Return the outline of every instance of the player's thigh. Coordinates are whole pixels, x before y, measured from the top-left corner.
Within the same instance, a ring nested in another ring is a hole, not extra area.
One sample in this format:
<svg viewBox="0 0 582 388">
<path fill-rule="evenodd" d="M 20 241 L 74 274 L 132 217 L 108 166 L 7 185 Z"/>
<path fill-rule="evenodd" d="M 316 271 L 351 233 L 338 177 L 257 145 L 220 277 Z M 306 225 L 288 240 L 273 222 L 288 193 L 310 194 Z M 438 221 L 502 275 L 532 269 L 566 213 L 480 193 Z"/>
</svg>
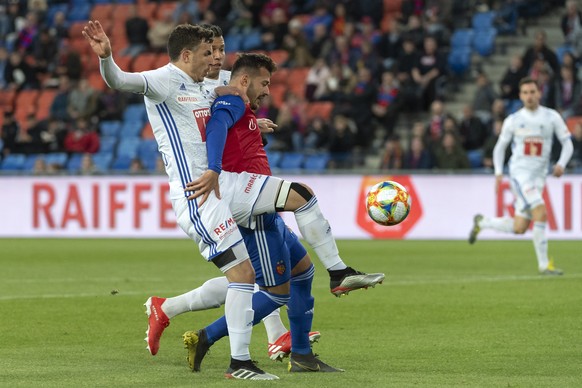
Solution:
<svg viewBox="0 0 582 388">
<path fill-rule="evenodd" d="M 198 207 L 196 201 L 190 201 L 186 198 L 172 199 L 172 204 L 177 217 L 177 223 L 192 240 L 198 244 L 200 252 L 208 262 L 230 250 L 235 257 L 229 257 L 229 262 L 222 265 L 216 264 L 223 272 L 248 258 L 248 254 L 240 232 L 226 203 L 211 195 L 202 207 Z"/>
<path fill-rule="evenodd" d="M 532 179 L 528 177 L 512 177 L 510 181 L 511 187 L 515 197 L 515 201 L 514 205 L 515 209 L 515 215 L 521 217 L 529 219 L 532 219 L 531 211 L 532 209 L 544 204 L 543 197 L 543 181 L 536 179 Z"/>
<path fill-rule="evenodd" d="M 284 284 L 290 280 L 291 267 L 289 249 L 282 234 L 277 224 L 274 220 L 275 214 L 257 216 L 255 229 L 241 228 L 241 232 L 248 250 L 256 275 L 255 282 L 262 287 L 272 287 Z"/>
</svg>

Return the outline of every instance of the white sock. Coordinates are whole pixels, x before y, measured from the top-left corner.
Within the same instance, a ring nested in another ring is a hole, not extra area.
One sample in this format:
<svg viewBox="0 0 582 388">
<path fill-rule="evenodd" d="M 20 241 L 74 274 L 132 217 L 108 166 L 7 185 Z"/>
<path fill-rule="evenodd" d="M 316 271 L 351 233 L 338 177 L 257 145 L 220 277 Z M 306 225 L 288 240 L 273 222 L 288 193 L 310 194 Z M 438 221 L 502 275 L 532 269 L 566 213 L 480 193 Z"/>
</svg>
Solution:
<svg viewBox="0 0 582 388">
<path fill-rule="evenodd" d="M 507 217 L 495 217 L 493 218 L 485 217 L 480 221 L 479 226 L 484 229 L 492 229 L 501 232 L 510 233 L 514 233 L 514 222 L 513 218 Z"/>
<path fill-rule="evenodd" d="M 201 286 L 184 294 L 174 297 L 166 299 L 162 306 L 162 310 L 170 319 L 175 316 L 190 311 L 197 311 L 220 307 L 225 302 L 228 285 L 228 280 L 224 277 L 219 277 L 208 280 Z"/>
<path fill-rule="evenodd" d="M 295 216 L 297 224 L 304 238 L 314 250 L 327 270 L 339 264 L 343 264 L 344 268 L 346 267 L 339 255 L 336 243 L 333 237 L 330 225 L 323 215 L 317 202 L 315 195 L 308 203 L 295 211 Z"/>
<path fill-rule="evenodd" d="M 281 335 L 285 334 L 288 330 L 283 324 L 280 315 L 280 308 L 278 308 L 264 318 L 263 319 L 263 323 L 265 327 L 267 333 L 268 339 L 268 343 L 274 343 Z"/>
<path fill-rule="evenodd" d="M 230 283 L 226 295 L 225 314 L 229 335 L 231 354 L 232 358 L 238 360 L 250 360 L 250 352 L 249 348 L 251 339 L 254 315 L 254 311 L 252 308 L 252 298 L 254 291 L 254 285 L 243 283 Z"/>
<path fill-rule="evenodd" d="M 538 268 L 542 271 L 547 269 L 549 263 L 548 258 L 548 242 L 545 231 L 546 227 L 546 222 L 535 221 L 533 227 L 533 242 L 535 251 L 538 263 Z"/>
</svg>

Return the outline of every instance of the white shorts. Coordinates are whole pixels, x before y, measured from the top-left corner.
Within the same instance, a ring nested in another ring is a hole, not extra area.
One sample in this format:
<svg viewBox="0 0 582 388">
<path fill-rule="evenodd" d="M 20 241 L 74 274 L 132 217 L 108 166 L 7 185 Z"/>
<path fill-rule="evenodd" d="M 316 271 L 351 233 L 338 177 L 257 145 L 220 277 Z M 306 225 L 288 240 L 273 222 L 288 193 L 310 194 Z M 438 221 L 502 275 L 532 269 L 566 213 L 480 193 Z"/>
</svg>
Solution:
<svg viewBox="0 0 582 388">
<path fill-rule="evenodd" d="M 527 219 L 531 219 L 531 210 L 541 205 L 544 205 L 543 194 L 545 183 L 545 177 L 540 177 L 536 178 L 515 176 L 516 177 L 510 177 L 510 182 L 512 191 L 515 197 L 514 210 L 515 208 L 515 215 Z"/>
<path fill-rule="evenodd" d="M 253 228 L 255 224 L 254 215 L 258 208 L 261 213 L 274 212 L 274 197 L 277 195 L 281 180 L 280 179 L 258 174 L 222 172 L 219 178 L 221 197 L 220 201 L 212 192 L 200 208 L 196 200 L 189 200 L 185 197 L 172 199 L 172 203 L 177 219 L 178 224 L 190 238 L 198 244 L 200 252 L 208 262 L 216 256 L 232 248 L 237 260 L 221 270 L 225 271 L 248 258 L 249 256 L 237 225 Z"/>
</svg>

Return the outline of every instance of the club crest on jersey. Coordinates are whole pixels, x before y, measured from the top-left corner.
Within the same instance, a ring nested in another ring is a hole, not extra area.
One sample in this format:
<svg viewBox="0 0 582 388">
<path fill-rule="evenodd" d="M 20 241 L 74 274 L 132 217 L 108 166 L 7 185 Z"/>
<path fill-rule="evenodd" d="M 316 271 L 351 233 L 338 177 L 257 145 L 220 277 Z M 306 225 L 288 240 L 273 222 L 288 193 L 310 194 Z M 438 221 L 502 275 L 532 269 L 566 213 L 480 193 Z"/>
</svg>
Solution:
<svg viewBox="0 0 582 388">
<path fill-rule="evenodd" d="M 193 96 L 182 95 L 178 95 L 176 98 L 178 103 L 191 103 L 199 101 L 197 97 Z"/>
<path fill-rule="evenodd" d="M 249 130 L 253 131 L 257 129 L 257 121 L 255 119 L 251 119 L 249 122 Z"/>
<path fill-rule="evenodd" d="M 279 275 L 283 275 L 285 273 L 286 267 L 283 261 L 278 261 L 276 265 L 276 271 Z"/>
</svg>

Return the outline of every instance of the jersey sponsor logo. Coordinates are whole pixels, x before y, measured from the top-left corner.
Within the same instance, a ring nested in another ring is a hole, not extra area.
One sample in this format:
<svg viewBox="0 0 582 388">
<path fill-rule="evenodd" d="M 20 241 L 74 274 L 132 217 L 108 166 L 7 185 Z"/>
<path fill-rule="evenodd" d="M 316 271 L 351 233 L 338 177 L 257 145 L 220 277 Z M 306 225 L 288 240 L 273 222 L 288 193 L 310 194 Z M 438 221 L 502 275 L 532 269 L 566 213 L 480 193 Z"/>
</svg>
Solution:
<svg viewBox="0 0 582 388">
<path fill-rule="evenodd" d="M 179 90 L 184 91 L 186 90 L 186 87 L 184 83 L 182 83 L 179 89 Z"/>
<path fill-rule="evenodd" d="M 255 182 L 258 177 L 258 175 L 256 174 L 252 174 L 250 177 L 248 182 L 245 188 L 244 192 L 248 194 L 249 193 L 250 193 Z"/>
<path fill-rule="evenodd" d="M 257 126 L 257 122 L 253 117 L 249 122 L 249 130 L 253 131 L 257 129 L 258 125 Z"/>
<path fill-rule="evenodd" d="M 228 102 L 223 100 L 220 100 L 215 102 L 215 105 L 221 105 L 230 106 L 232 105 Z"/>
<path fill-rule="evenodd" d="M 195 118 L 196 123 L 201 136 L 201 139 L 204 143 L 206 140 L 206 125 L 210 118 L 210 109 L 208 108 L 200 108 L 202 109 L 197 109 L 193 110 L 193 114 Z"/>
<path fill-rule="evenodd" d="M 198 98 L 193 96 L 188 96 L 181 95 L 177 96 L 177 102 L 180 103 L 187 103 L 198 102 L 199 100 Z"/>
<path fill-rule="evenodd" d="M 540 156 L 542 155 L 543 145 L 543 140 L 545 140 L 541 137 L 528 137 L 524 139 L 524 155 L 527 156 Z"/>
<path fill-rule="evenodd" d="M 237 228 L 236 224 L 233 218 L 231 217 L 216 226 L 213 230 L 216 236 L 221 240 L 225 238 L 234 232 Z"/>
</svg>

